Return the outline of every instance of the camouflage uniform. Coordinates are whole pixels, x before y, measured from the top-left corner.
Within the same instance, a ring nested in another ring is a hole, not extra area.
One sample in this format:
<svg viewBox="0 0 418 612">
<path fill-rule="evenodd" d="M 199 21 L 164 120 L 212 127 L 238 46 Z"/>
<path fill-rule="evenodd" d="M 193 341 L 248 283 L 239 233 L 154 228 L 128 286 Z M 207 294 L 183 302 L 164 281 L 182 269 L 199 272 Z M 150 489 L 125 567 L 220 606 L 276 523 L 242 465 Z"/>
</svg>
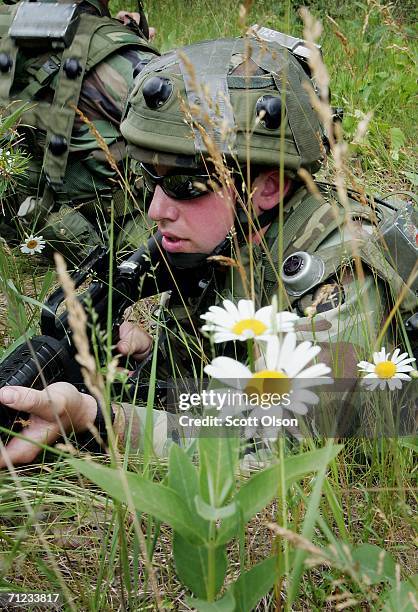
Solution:
<svg viewBox="0 0 418 612">
<path fill-rule="evenodd" d="M 250 278 L 252 265 L 257 306 L 267 305 L 276 294 L 282 309 L 291 309 L 301 316 L 297 326 L 298 339 L 320 342 L 336 376 L 356 378 L 356 364 L 364 355 L 369 355 L 389 307 L 402 294 L 399 314 L 406 318 L 417 308 L 417 294 L 407 284 L 409 271 L 400 264 L 401 257 L 410 260 L 417 247 L 409 237 L 392 252 L 381 238 L 382 228 L 397 225 L 397 211 L 388 203 L 360 198 L 359 194 L 350 194 L 343 206 L 332 186 L 318 184 L 319 195 L 310 193 L 298 180 L 299 167 L 315 173 L 320 166 L 323 153 L 319 142 L 321 129 L 303 84 L 310 80 L 296 58 L 278 45 L 251 41 L 251 60 L 255 67 L 251 74 L 241 67 L 248 55 L 248 42 L 239 39 L 199 43 L 156 59 L 147 66 L 137 81 L 121 129 L 130 146 L 131 155 L 139 161 L 180 168 L 195 168 L 202 165 L 202 158 L 211 159 L 207 144 L 211 140 L 231 166 L 243 166 L 248 158 L 258 168 L 271 168 L 281 158 L 286 174 L 294 179 L 295 191 L 284 201 L 282 226 L 278 209 L 260 245 L 242 243 L 238 253 L 224 248 L 222 254 L 239 262 L 241 267 L 209 265 L 200 293 L 190 296 L 186 288 L 192 284 L 193 270 L 176 270 L 176 279 L 180 284 L 184 299 L 172 295 L 166 319 L 168 341 L 161 353 L 158 377 L 200 376 L 204 365 L 211 356 L 212 349 L 196 332 L 202 324 L 200 316 L 209 306 L 227 299 L 249 298 L 249 288 L 241 279 Z M 306 253 L 320 263 L 321 273 L 311 283 L 297 291 L 283 280 L 283 261 L 296 252 Z M 132 441 L 143 428 L 144 412 L 140 407 L 133 413 L 128 405 L 124 405 L 125 416 L 133 415 Z M 286 88 L 286 110 L 264 104 Z M 147 86 L 151 81 L 154 88 L 157 82 L 161 83 L 162 99 L 148 100 Z M 164 426 L 164 416 L 155 412 L 154 418 L 157 429 Z M 261 102 L 271 115 L 263 118 L 257 110 Z M 222 349 L 225 354 L 238 348 L 227 342 Z M 388 279 L 394 295 L 388 295 Z M 165 443 L 157 443 L 162 453 Z M 245 136 L 251 130 L 250 144 Z M 280 126 L 282 116 L 287 123 Z M 398 267 L 393 264 L 398 255 Z"/>
<path fill-rule="evenodd" d="M 18 222 L 18 227 L 26 233 L 36 232 L 43 234 L 51 251 L 60 249 L 72 262 L 83 258 L 93 246 L 103 242 L 113 201 L 117 228 L 129 221 L 133 228 L 133 206 L 118 183 L 118 176 L 98 141 L 99 137 L 107 146 L 111 156 L 119 166 L 123 177 L 129 169 L 123 170 L 123 163 L 126 159 L 126 148 L 119 131 L 119 123 L 134 77 L 157 52 L 137 33 L 110 17 L 106 3 L 89 0 L 79 4 L 80 19 L 73 42 L 63 51 L 41 49 L 34 55 L 32 50 L 19 47 L 17 52 L 6 33 L 17 7 L 1 7 L 0 20 L 0 51 L 7 55 L 15 53 L 15 66 L 13 78 L 9 71 L 0 75 L 0 104 L 9 112 L 10 101 L 17 100 L 33 102 L 23 116 L 21 123 L 31 127 L 20 127 L 23 145 L 31 156 L 30 168 L 22 186 L 3 203 L 10 223 Z M 51 153 L 51 140 L 54 136 L 54 130 L 62 137 L 68 133 L 68 151 Z M 71 59 L 80 55 L 75 76 L 67 77 L 64 58 Z M 11 235 L 3 225 L 3 232 L 7 238 Z"/>
</svg>

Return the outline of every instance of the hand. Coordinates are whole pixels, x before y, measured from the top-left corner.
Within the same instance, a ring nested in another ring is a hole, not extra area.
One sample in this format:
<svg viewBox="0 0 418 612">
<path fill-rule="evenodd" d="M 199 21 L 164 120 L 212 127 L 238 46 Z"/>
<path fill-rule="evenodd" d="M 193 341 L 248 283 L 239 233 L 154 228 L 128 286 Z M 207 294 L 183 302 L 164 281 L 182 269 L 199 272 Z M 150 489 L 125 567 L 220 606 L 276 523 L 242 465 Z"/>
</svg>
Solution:
<svg viewBox="0 0 418 612">
<path fill-rule="evenodd" d="M 122 22 L 124 26 L 125 25 L 128 25 L 130 21 L 131 20 L 135 21 L 139 26 L 140 24 L 140 15 L 138 12 L 120 11 L 116 14 L 116 19 Z"/>
<path fill-rule="evenodd" d="M 121 324 L 119 331 L 119 335 L 120 339 L 116 346 L 117 351 L 125 356 L 131 356 L 136 361 L 142 361 L 150 352 L 152 344 L 152 337 L 138 325 L 131 322 L 126 321 Z"/>
<path fill-rule="evenodd" d="M 4 453 L 7 453 L 8 459 L 14 464 L 20 464 L 32 462 L 41 450 L 41 449 L 30 441 L 42 444 L 52 445 L 63 433 L 78 432 L 86 431 L 96 418 L 97 410 L 97 403 L 93 396 L 80 393 L 73 385 L 63 382 L 58 382 L 50 385 L 41 391 L 24 387 L 14 386 L 7 386 L 0 389 L 0 402 L 14 410 L 28 413 L 29 424 L 21 431 L 27 441 L 14 437 L 7 445 L 0 458 L 0 468 L 6 466 Z"/>
<path fill-rule="evenodd" d="M 131 19 L 140 25 L 140 14 L 136 12 L 120 11 L 116 14 L 116 18 L 124 24 L 122 25 L 128 25 Z M 156 29 L 153 27 L 149 27 L 149 41 L 154 40 L 156 33 Z"/>
</svg>

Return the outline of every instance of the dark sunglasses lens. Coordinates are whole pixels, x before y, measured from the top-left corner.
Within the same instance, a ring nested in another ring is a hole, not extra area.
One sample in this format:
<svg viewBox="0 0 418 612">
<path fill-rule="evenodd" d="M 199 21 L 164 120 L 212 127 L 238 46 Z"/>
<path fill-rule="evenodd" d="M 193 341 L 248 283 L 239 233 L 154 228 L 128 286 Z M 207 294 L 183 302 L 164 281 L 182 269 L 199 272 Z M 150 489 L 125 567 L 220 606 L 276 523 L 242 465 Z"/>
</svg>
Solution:
<svg viewBox="0 0 418 612">
<path fill-rule="evenodd" d="M 179 199 L 191 199 L 202 196 L 206 191 L 205 186 L 205 182 L 201 177 L 194 175 L 175 175 L 164 177 L 162 184 L 163 190 L 171 197 Z"/>
<path fill-rule="evenodd" d="M 144 184 L 146 188 L 149 192 L 153 194 L 155 190 L 156 186 L 158 182 L 151 172 L 143 165 L 141 166 L 143 181 L 144 179 Z"/>
<path fill-rule="evenodd" d="M 169 196 L 176 199 L 180 199 L 184 200 L 197 198 L 203 195 L 207 192 L 213 190 L 215 184 L 209 175 L 205 173 L 188 175 L 184 174 L 170 174 L 163 176 L 159 176 L 156 170 L 142 163 L 141 167 L 145 186 L 150 193 L 153 194 L 157 185 L 160 185 L 164 192 Z"/>
</svg>

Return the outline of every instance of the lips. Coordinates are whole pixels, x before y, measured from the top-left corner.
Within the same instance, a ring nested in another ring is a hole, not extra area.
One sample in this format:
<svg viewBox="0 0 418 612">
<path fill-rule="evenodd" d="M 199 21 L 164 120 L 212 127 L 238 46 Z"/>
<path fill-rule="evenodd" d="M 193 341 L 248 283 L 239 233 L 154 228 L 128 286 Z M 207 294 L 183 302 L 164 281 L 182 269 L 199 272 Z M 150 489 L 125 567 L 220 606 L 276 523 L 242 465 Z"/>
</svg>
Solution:
<svg viewBox="0 0 418 612">
<path fill-rule="evenodd" d="M 178 252 L 182 251 L 187 240 L 181 238 L 171 233 L 163 232 L 162 235 L 162 245 L 165 250 L 169 252 Z"/>
</svg>

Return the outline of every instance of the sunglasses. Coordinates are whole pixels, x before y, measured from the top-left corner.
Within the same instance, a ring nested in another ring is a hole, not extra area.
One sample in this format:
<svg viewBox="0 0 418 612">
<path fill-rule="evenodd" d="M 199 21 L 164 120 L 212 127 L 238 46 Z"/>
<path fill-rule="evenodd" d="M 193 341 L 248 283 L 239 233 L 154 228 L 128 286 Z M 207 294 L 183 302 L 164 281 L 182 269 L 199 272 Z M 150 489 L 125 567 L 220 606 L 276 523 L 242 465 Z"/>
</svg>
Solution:
<svg viewBox="0 0 418 612">
<path fill-rule="evenodd" d="M 154 194 L 157 184 L 161 187 L 165 194 L 175 199 L 182 200 L 187 200 L 200 197 L 207 192 L 213 192 L 221 187 L 210 174 L 201 172 L 197 169 L 195 173 L 169 173 L 163 176 L 158 175 L 153 166 L 143 163 L 140 165 L 145 186 L 150 193 Z"/>
</svg>

